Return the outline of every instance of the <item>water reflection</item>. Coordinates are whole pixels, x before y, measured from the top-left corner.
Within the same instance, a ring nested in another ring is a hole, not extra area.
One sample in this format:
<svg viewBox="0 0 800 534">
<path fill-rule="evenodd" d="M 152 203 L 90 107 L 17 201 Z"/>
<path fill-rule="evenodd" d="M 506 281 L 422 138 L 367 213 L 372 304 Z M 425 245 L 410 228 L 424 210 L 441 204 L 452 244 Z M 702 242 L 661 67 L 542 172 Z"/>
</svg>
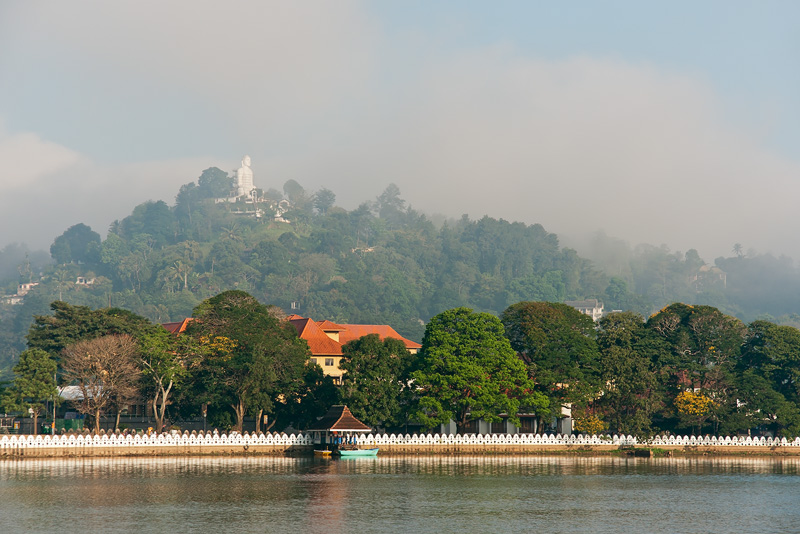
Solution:
<svg viewBox="0 0 800 534">
<path fill-rule="evenodd" d="M 734 530 L 789 531 L 800 522 L 800 478 L 800 458 L 666 458 L 478 456 L 432 457 L 411 456 L 336 460 L 260 457 L 193 457 L 0 460 L 0 518 L 13 528 L 2 532 L 129 532 L 157 526 L 172 533 L 214 530 L 229 532 L 262 532 L 290 528 L 312 533 L 377 532 L 472 532 L 529 530 L 533 524 L 550 532 L 596 531 L 611 532 L 638 530 L 649 532 L 699 531 L 726 532 Z"/>
<path fill-rule="evenodd" d="M 405 474 L 450 476 L 621 475 L 645 474 L 650 475 L 688 475 L 761 474 L 796 475 L 800 473 L 800 457 L 729 457 L 721 458 L 707 457 L 663 458 L 536 456 L 398 456 L 390 457 L 347 459 L 278 458 L 274 457 L 159 457 L 44 459 L 7 459 L 0 461 L 0 480 L 48 480 L 61 477 L 73 479 L 106 479 L 120 476 L 130 481 L 144 478 L 214 476 L 275 476 L 302 475 L 308 480 L 321 480 L 330 475 L 370 475 Z"/>
</svg>

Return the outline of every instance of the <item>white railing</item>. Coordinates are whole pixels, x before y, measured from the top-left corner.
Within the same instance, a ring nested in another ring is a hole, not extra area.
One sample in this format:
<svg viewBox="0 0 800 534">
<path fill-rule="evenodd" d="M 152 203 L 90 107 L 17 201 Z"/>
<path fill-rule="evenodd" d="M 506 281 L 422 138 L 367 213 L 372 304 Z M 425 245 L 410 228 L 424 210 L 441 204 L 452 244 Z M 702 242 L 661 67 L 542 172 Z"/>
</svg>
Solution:
<svg viewBox="0 0 800 534">
<path fill-rule="evenodd" d="M 497 434 L 482 435 L 478 434 L 414 434 L 369 434 L 358 439 L 360 445 L 462 446 L 476 445 L 491 446 L 541 445 L 550 446 L 604 445 L 621 446 L 631 445 L 664 446 L 727 446 L 800 447 L 800 439 L 752 437 L 672 436 L 660 436 L 647 440 L 639 440 L 632 436 L 605 435 Z M 0 452 L 10 449 L 47 448 L 135 447 L 199 447 L 264 445 L 269 446 L 297 446 L 314 445 L 312 434 L 259 433 L 201 434 L 184 432 L 147 435 L 73 435 L 49 436 L 16 435 L 0 437 Z"/>
</svg>

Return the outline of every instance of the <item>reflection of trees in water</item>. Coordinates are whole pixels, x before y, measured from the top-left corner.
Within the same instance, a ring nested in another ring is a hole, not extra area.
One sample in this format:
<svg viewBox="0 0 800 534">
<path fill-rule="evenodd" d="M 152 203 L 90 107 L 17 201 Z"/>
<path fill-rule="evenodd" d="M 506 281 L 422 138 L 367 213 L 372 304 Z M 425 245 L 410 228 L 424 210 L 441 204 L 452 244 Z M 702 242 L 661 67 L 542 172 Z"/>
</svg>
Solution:
<svg viewBox="0 0 800 534">
<path fill-rule="evenodd" d="M 294 477 L 303 483 L 324 483 L 328 479 L 346 475 L 436 475 L 459 476 L 551 475 L 636 474 L 800 474 L 800 457 L 707 457 L 657 458 L 546 456 L 466 456 L 398 456 L 371 458 L 322 460 L 306 458 L 246 457 L 169 457 L 38 459 L 7 460 L 0 463 L 0 481 L 15 480 L 43 480 L 64 478 L 78 483 L 82 481 L 123 479 L 129 481 L 141 479 L 239 476 L 248 479 L 255 477 Z"/>
<path fill-rule="evenodd" d="M 768 475 L 800 475 L 800 458 L 642 458 L 539 456 L 410 456 L 337 460 L 254 457 L 195 457 L 9 460 L 0 462 L 0 517 L 13 517 L 20 530 L 67 534 L 97 531 L 125 533 L 154 527 L 175 534 L 186 532 L 269 532 L 288 529 L 311 534 L 346 532 L 522 532 L 534 525 L 541 531 L 582 532 L 591 524 L 599 532 L 761 531 L 756 527 L 767 523 L 776 531 L 791 531 L 797 520 L 797 477 Z"/>
<path fill-rule="evenodd" d="M 352 475 L 378 474 L 385 475 L 499 476 L 564 475 L 594 475 L 637 474 L 646 475 L 681 474 L 800 474 L 800 458 L 749 457 L 745 458 L 657 458 L 647 459 L 627 457 L 519 456 L 397 456 L 332 462 L 331 474 Z"/>
</svg>

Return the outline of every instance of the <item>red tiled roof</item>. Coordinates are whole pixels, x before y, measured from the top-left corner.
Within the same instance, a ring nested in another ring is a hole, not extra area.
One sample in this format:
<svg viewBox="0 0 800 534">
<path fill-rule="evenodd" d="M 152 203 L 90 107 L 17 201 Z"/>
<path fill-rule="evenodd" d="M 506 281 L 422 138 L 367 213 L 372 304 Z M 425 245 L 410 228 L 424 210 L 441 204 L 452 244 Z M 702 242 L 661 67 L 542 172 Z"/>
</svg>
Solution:
<svg viewBox="0 0 800 534">
<path fill-rule="evenodd" d="M 317 323 L 322 330 L 327 331 L 342 331 L 346 329 L 346 327 L 332 322 L 328 320 L 324 320 Z"/>
<path fill-rule="evenodd" d="M 402 341 L 409 350 L 420 349 L 421 345 L 405 338 L 388 325 L 371 325 L 337 324 L 327 320 L 318 322 L 296 315 L 291 315 L 288 319 L 297 329 L 299 337 L 306 340 L 313 356 L 330 355 L 342 355 L 341 347 L 346 343 L 370 334 L 377 334 L 381 340 L 388 338 L 394 338 Z M 325 330 L 338 332 L 339 336 L 338 342 L 327 335 Z"/>
<path fill-rule="evenodd" d="M 381 340 L 388 338 L 393 338 L 404 342 L 407 349 L 420 349 L 422 345 L 405 338 L 395 331 L 391 326 L 385 325 L 360 325 L 346 324 L 342 326 L 346 329 L 339 333 L 340 343 L 344 344 L 370 334 L 377 334 Z"/>
<path fill-rule="evenodd" d="M 313 356 L 342 356 L 341 346 L 348 342 L 370 334 L 377 334 L 381 340 L 388 338 L 395 338 L 405 343 L 407 349 L 420 349 L 421 345 L 405 338 L 395 331 L 390 325 L 371 325 L 337 324 L 327 320 L 316 322 L 309 318 L 307 318 L 294 314 L 288 317 L 289 322 L 296 328 L 299 337 L 306 340 Z M 162 326 L 171 333 L 176 335 L 185 331 L 192 318 L 187 318 L 178 322 L 163 323 Z M 339 333 L 339 342 L 333 339 L 324 332 L 327 331 Z"/>
<path fill-rule="evenodd" d="M 163 323 L 162 326 L 171 333 L 176 335 L 185 331 L 187 327 L 189 322 L 193 320 L 193 318 L 186 318 L 181 321 L 177 322 Z"/>
<path fill-rule="evenodd" d="M 332 339 L 321 329 L 317 323 L 310 319 L 297 316 L 290 316 L 289 321 L 296 328 L 299 337 L 305 340 L 308 344 L 313 356 L 322 355 L 341 355 L 341 344 Z"/>
</svg>

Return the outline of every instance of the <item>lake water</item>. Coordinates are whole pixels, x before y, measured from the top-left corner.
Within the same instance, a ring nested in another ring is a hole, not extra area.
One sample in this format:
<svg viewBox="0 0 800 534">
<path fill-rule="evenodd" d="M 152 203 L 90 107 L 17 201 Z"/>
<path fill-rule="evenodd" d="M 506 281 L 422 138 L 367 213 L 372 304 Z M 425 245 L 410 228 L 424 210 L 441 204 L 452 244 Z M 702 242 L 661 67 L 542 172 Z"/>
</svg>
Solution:
<svg viewBox="0 0 800 534">
<path fill-rule="evenodd" d="M 800 532 L 800 459 L 667 459 L 536 457 L 396 457 L 337 460 L 278 458 L 180 458 L 0 460 L 0 533 L 24 532 L 69 533 L 203 532 L 224 533 L 265 532 L 348 534 L 421 532 L 458 534 L 507 532 L 568 533 L 582 532 L 605 533 L 669 533 Z"/>
</svg>

